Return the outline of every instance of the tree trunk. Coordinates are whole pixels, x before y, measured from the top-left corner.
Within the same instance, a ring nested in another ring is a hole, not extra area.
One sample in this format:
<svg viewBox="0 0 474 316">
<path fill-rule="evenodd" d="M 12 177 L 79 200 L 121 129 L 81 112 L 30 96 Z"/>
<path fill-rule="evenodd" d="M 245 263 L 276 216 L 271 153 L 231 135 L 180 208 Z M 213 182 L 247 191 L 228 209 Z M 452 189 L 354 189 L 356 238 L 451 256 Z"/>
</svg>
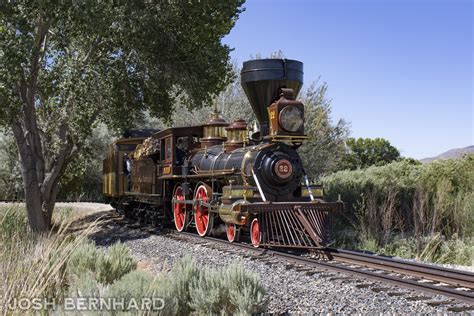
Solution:
<svg viewBox="0 0 474 316">
<path fill-rule="evenodd" d="M 57 135 L 61 146 L 59 153 L 46 162 L 38 120 L 36 113 L 36 105 L 38 90 L 37 82 L 44 55 L 49 25 L 40 14 L 38 18 L 37 28 L 29 68 L 28 76 L 21 78 L 17 85 L 17 93 L 21 106 L 22 112 L 12 119 L 11 126 L 18 148 L 20 156 L 28 222 L 32 230 L 36 232 L 48 232 L 51 227 L 51 220 L 58 189 L 58 180 L 68 162 L 73 146 L 72 142 L 67 136 L 67 122 L 63 123 L 59 128 Z"/>
<path fill-rule="evenodd" d="M 25 186 L 25 198 L 27 214 L 28 221 L 29 225 L 34 232 L 45 232 L 50 230 L 51 224 L 50 220 L 48 220 L 47 215 L 43 210 L 43 204 L 42 200 L 41 193 L 38 187 Z"/>
<path fill-rule="evenodd" d="M 50 230 L 51 226 L 51 219 L 57 195 L 59 178 L 63 172 L 71 156 L 73 145 L 71 141 L 67 139 L 66 124 L 60 129 L 59 136 L 62 146 L 58 154 L 53 158 L 48 160 L 52 161 L 46 169 L 45 163 L 44 153 L 34 140 L 33 135 L 38 135 L 39 132 L 36 126 L 32 129 L 23 128 L 21 122 L 17 121 L 12 123 L 11 127 L 14 134 L 20 155 L 21 167 L 25 193 L 25 198 L 27 214 L 29 224 L 32 230 L 36 232 L 45 232 Z M 39 159 L 42 163 L 37 163 Z"/>
<path fill-rule="evenodd" d="M 51 220 L 58 189 L 58 180 L 61 173 L 65 166 L 72 147 L 70 144 L 64 146 L 58 158 L 54 160 L 54 163 L 49 172 L 45 176 L 43 172 L 38 172 L 38 155 L 44 162 L 43 151 L 35 152 L 35 148 L 25 132 L 18 121 L 13 123 L 12 127 L 19 151 L 24 187 L 27 216 L 29 225 L 33 231 L 38 233 L 50 231 L 51 225 Z"/>
<path fill-rule="evenodd" d="M 28 222 L 31 229 L 35 232 L 46 232 L 50 230 L 51 226 L 51 216 L 52 211 L 44 206 L 51 205 L 50 201 L 46 201 L 41 191 L 40 183 L 37 178 L 36 165 L 33 159 L 28 159 L 28 155 L 21 155 L 21 160 L 22 176 L 24 184 L 25 200 Z"/>
</svg>

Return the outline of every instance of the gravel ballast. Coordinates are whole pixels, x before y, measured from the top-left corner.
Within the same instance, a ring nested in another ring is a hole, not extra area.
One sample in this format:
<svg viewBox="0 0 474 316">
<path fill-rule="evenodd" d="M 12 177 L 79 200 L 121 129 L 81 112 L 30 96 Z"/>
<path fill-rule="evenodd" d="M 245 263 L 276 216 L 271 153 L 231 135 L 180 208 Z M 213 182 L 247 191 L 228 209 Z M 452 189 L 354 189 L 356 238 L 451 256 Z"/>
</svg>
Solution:
<svg viewBox="0 0 474 316">
<path fill-rule="evenodd" d="M 191 256 L 200 264 L 212 267 L 220 267 L 235 263 L 241 264 L 250 271 L 257 273 L 267 290 L 269 299 L 268 312 L 273 313 L 389 313 L 451 313 L 457 310 L 452 307 L 461 307 L 466 305 L 442 296 L 436 296 L 395 287 L 388 284 L 369 281 L 331 272 L 314 270 L 308 271 L 297 271 L 280 262 L 269 264 L 264 261 L 231 253 L 226 253 L 201 244 L 196 244 L 162 235 L 151 233 L 146 229 L 123 224 L 112 212 L 107 212 L 105 221 L 101 223 L 100 228 L 92 237 L 98 246 L 108 247 L 119 240 L 128 246 L 133 256 L 138 262 L 138 267 L 156 274 L 171 269 L 175 262 L 185 256 Z M 447 301 L 447 304 L 436 305 L 442 301 Z"/>
</svg>

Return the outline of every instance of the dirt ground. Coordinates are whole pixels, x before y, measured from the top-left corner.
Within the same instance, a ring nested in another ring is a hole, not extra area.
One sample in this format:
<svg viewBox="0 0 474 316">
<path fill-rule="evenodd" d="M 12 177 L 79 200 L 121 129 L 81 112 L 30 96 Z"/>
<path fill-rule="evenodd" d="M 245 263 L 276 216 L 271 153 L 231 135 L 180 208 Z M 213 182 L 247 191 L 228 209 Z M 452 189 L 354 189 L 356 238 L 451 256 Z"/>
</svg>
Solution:
<svg viewBox="0 0 474 316">
<path fill-rule="evenodd" d="M 56 208 L 71 208 L 76 211 L 97 211 L 112 210 L 112 207 L 108 204 L 101 203 L 85 202 L 57 202 L 55 205 Z M 24 203 L 23 203 L 0 202 L 0 207 L 4 207 L 12 205 L 15 205 L 24 206 Z"/>
<path fill-rule="evenodd" d="M 86 228 L 100 218 L 101 219 L 108 216 L 111 216 L 113 208 L 108 204 L 101 203 L 83 202 L 57 202 L 55 205 L 55 211 L 53 214 L 53 223 L 57 217 L 60 216 L 61 211 L 71 211 L 68 217 L 72 220 L 71 230 L 75 231 L 79 231 Z M 0 202 L 0 209 L 6 207 L 11 206 L 15 206 L 24 207 L 24 203 Z M 97 229 L 99 229 L 101 225 L 98 225 Z"/>
</svg>

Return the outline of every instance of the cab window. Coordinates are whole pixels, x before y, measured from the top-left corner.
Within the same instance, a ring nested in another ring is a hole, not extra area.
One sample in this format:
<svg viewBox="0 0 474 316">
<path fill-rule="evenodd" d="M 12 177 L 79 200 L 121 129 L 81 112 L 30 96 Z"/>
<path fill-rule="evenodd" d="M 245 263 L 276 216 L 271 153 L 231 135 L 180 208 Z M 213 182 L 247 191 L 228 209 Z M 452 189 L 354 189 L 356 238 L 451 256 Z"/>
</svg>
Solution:
<svg viewBox="0 0 474 316">
<path fill-rule="evenodd" d="M 165 161 L 169 161 L 168 162 L 172 161 L 172 139 L 173 138 L 169 137 L 165 139 Z"/>
</svg>

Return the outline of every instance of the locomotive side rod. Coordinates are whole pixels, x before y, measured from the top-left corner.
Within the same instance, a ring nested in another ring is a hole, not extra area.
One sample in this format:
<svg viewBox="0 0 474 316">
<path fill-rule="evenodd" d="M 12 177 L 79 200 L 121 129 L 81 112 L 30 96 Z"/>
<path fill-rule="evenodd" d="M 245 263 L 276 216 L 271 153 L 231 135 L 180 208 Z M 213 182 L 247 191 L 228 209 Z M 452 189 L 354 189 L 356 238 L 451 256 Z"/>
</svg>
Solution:
<svg viewBox="0 0 474 316">
<path fill-rule="evenodd" d="M 184 204 L 188 205 L 195 206 L 197 205 L 206 207 L 213 212 L 217 212 L 218 207 L 215 205 L 208 203 L 204 202 L 201 200 L 180 200 L 173 198 L 172 201 L 172 203 L 179 204 Z"/>
</svg>

